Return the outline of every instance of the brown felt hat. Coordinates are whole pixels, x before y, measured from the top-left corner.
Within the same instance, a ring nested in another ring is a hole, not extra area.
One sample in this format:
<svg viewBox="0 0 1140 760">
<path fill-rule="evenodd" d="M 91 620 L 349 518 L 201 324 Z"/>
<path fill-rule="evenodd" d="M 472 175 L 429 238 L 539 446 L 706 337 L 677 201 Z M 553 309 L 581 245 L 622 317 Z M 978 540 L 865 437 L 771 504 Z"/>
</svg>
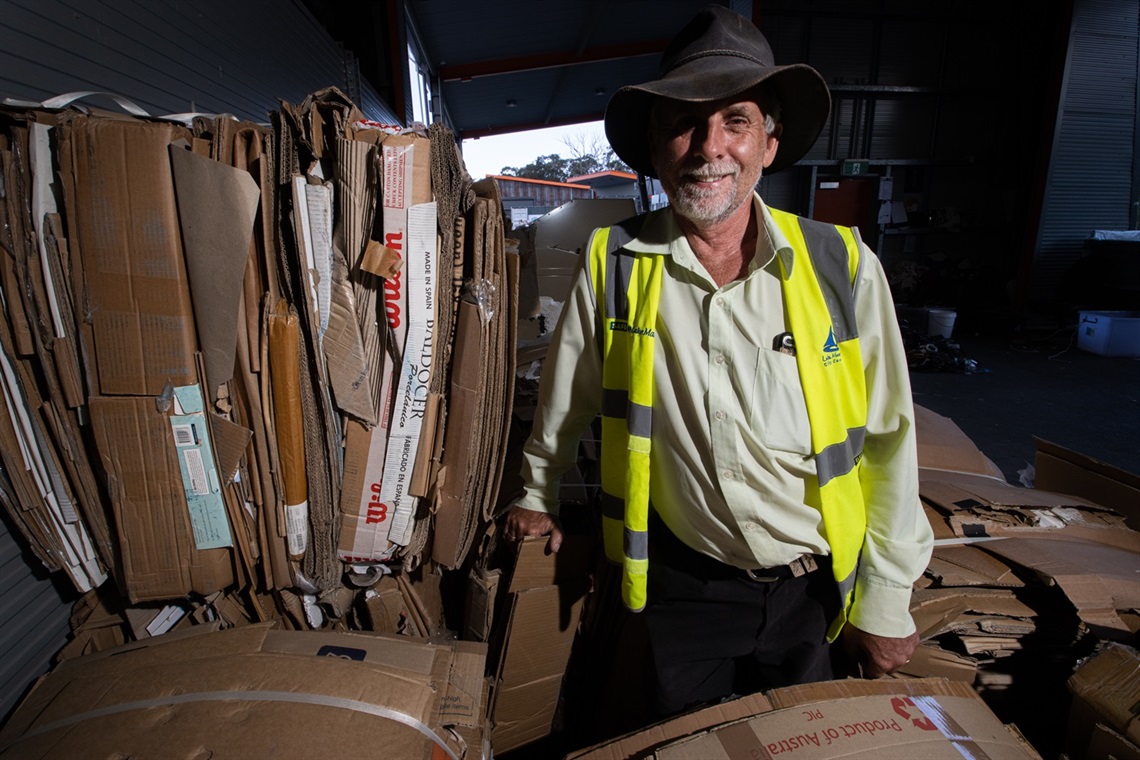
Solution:
<svg viewBox="0 0 1140 760">
<path fill-rule="evenodd" d="M 741 94 L 765 81 L 773 88 L 780 103 L 782 130 L 778 152 L 773 163 L 766 171 L 770 173 L 795 163 L 812 147 L 827 120 L 830 110 L 830 95 L 823 77 L 813 68 L 805 64 L 775 65 L 771 49 L 763 34 L 748 20 L 722 6 L 709 6 L 701 11 L 677 34 L 663 53 L 660 65 L 660 78 L 643 84 L 622 87 L 611 97 L 605 115 L 605 131 L 614 153 L 633 169 L 648 176 L 657 176 L 650 159 L 649 120 L 653 99 L 661 98 L 690 102 L 709 102 Z"/>
</svg>

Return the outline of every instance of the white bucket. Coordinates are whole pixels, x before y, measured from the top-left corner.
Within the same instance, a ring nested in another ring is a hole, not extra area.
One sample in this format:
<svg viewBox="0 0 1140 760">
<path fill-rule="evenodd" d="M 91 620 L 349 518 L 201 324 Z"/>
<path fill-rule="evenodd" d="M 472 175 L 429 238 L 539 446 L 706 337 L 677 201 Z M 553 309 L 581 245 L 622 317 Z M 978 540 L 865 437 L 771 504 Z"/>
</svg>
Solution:
<svg viewBox="0 0 1140 760">
<path fill-rule="evenodd" d="M 928 312 L 928 336 L 940 335 L 947 340 L 951 337 L 956 317 L 956 311 L 951 309 L 930 309 Z"/>
</svg>

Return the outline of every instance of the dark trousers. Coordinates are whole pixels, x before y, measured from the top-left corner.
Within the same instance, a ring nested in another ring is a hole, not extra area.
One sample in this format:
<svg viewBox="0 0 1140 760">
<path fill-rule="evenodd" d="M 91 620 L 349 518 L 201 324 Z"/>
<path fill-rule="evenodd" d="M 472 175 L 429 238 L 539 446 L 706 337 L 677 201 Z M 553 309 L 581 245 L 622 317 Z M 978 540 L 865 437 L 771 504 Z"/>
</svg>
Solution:
<svg viewBox="0 0 1140 760">
<path fill-rule="evenodd" d="M 828 628 L 838 611 L 839 601 L 828 558 L 821 558 L 819 569 L 800 576 L 768 581 L 754 581 L 742 570 L 721 563 L 689 548 L 655 518 L 650 527 L 651 542 L 647 608 L 644 613 L 650 648 L 655 712 L 662 717 L 699 705 L 782 686 L 836 678 L 838 663 L 834 664 L 832 648 L 825 640 Z"/>
</svg>

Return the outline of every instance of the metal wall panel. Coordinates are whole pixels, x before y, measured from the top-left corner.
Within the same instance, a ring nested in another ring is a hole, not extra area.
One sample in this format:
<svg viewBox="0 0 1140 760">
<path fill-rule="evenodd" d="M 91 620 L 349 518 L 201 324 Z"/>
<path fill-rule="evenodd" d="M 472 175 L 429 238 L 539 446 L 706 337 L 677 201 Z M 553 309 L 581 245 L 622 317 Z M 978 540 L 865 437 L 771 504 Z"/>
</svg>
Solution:
<svg viewBox="0 0 1140 760">
<path fill-rule="evenodd" d="M 1130 230 L 1135 179 L 1133 175 L 1136 157 L 1138 52 L 1140 48 L 1140 6 L 1133 0 L 1077 0 L 1074 10 L 1069 52 L 1039 231 L 1035 249 L 1029 296 L 1038 304 L 1064 298 L 1060 292 L 1075 263 L 1081 258 L 1086 240 L 1094 229 Z"/>
<path fill-rule="evenodd" d="M 266 122 L 269 112 L 279 108 L 279 99 L 298 104 L 310 93 L 334 85 L 347 92 L 356 90 L 357 66 L 297 0 L 247 0 L 241 3 L 207 0 L 189 5 L 168 0 L 0 0 L 0 96 L 38 100 L 68 92 L 87 90 L 112 92 L 126 97 L 153 114 L 192 112 L 226 113 L 257 122 Z M 360 80 L 360 104 L 367 117 L 392 123 L 396 118 L 366 81 Z"/>
<path fill-rule="evenodd" d="M 0 724 L 6 718 L 34 679 L 46 672 L 55 653 L 66 643 L 69 632 L 69 619 L 74 592 L 60 591 L 56 583 L 42 570 L 33 571 L 33 564 L 39 560 L 25 558 L 21 542 L 10 532 L 7 518 L 0 522 Z"/>
</svg>

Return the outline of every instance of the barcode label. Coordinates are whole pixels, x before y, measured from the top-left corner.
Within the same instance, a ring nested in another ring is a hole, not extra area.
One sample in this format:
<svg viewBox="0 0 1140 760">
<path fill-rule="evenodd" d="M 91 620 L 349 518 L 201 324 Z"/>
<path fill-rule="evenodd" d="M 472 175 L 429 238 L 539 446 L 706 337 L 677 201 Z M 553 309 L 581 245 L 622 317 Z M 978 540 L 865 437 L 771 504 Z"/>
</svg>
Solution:
<svg viewBox="0 0 1140 760">
<path fill-rule="evenodd" d="M 190 489 L 194 495 L 202 496 L 210 493 L 202 455 L 199 449 L 195 448 L 182 451 L 189 480 Z"/>
<path fill-rule="evenodd" d="M 172 424 L 173 433 L 176 446 L 180 448 L 188 446 L 192 446 L 196 444 L 196 438 L 192 424 Z"/>
</svg>

